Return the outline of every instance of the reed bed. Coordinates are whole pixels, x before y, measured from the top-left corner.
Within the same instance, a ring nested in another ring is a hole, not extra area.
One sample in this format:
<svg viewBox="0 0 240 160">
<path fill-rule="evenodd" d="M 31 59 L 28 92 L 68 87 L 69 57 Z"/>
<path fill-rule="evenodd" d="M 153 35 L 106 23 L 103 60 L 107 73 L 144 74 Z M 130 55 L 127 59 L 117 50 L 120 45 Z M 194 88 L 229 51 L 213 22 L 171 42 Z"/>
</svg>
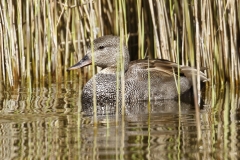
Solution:
<svg viewBox="0 0 240 160">
<path fill-rule="evenodd" d="M 0 12 L 0 59 L 1 63 L 0 74 L 0 79 L 6 86 L 13 87 L 19 84 L 28 84 L 30 87 L 51 82 L 62 83 L 60 82 L 72 80 L 80 74 L 85 74 L 88 70 L 70 73 L 66 71 L 67 68 L 81 58 L 85 53 L 87 44 L 92 37 L 96 37 L 108 34 L 121 35 L 126 40 L 129 35 L 129 47 L 132 59 L 144 58 L 146 55 L 151 58 L 162 58 L 177 62 L 179 57 L 179 64 L 195 66 L 199 71 L 202 66 L 207 68 L 206 72 L 210 80 L 210 85 L 223 85 L 227 80 L 230 84 L 231 88 L 235 88 L 239 83 L 240 74 L 239 69 L 239 45 L 240 5 L 238 1 L 231 0 L 227 1 L 172 1 L 156 0 L 143 1 L 139 0 L 135 1 L 113 1 L 109 0 L 89 1 L 31 1 L 33 0 L 21 1 L 4 0 L 0 2 L 1 9 Z"/>
</svg>

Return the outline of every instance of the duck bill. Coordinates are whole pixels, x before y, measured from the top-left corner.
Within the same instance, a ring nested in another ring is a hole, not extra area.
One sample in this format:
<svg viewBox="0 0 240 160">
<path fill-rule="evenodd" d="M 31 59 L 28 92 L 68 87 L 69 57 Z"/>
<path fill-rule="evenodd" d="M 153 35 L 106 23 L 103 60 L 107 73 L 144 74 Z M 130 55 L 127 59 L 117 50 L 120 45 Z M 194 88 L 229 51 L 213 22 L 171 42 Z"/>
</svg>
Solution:
<svg viewBox="0 0 240 160">
<path fill-rule="evenodd" d="M 85 66 L 89 65 L 93 62 L 92 61 L 89 57 L 90 56 L 86 55 L 81 59 L 83 60 L 81 60 L 74 65 L 68 68 L 67 70 L 72 70 L 84 67 Z"/>
</svg>

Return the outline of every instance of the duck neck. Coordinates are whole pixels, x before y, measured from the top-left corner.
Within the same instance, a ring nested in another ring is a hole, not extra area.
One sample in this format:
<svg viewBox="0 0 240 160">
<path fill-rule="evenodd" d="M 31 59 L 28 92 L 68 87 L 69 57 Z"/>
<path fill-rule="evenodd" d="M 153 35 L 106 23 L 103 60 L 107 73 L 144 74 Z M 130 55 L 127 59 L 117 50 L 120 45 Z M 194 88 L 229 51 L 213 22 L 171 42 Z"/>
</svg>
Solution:
<svg viewBox="0 0 240 160">
<path fill-rule="evenodd" d="M 122 67 L 121 65 L 115 66 L 117 65 L 106 67 L 107 68 L 102 68 L 101 73 L 108 74 L 120 74 L 120 76 L 123 69 L 124 69 L 124 73 L 126 73 L 128 69 L 129 65 L 129 61 L 128 57 L 127 60 L 125 57 L 124 62 L 124 66 L 123 66 L 125 68 L 122 68 Z"/>
<path fill-rule="evenodd" d="M 122 52 L 124 52 L 122 56 L 122 54 L 117 56 L 116 63 L 112 66 L 111 67 L 111 68 L 115 68 L 115 73 L 121 72 L 124 71 L 124 73 L 128 70 L 129 66 L 130 59 L 128 49 L 125 45 L 124 47 L 124 51 Z"/>
</svg>

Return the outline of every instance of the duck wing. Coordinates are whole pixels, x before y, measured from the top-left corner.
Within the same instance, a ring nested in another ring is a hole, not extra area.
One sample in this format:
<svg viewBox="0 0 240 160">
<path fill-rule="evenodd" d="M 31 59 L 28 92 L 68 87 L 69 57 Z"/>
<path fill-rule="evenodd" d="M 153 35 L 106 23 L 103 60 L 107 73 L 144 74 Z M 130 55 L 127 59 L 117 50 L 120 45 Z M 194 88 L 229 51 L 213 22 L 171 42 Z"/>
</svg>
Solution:
<svg viewBox="0 0 240 160">
<path fill-rule="evenodd" d="M 138 75 L 140 74 L 141 76 L 144 75 L 150 71 L 150 75 L 152 74 L 156 76 L 154 77 L 163 76 L 167 78 L 167 77 L 171 77 L 175 75 L 177 75 L 178 69 L 178 64 L 167 60 L 159 59 L 156 59 L 152 60 L 137 60 L 130 62 L 128 71 L 128 74 Z M 183 75 L 187 77 L 188 78 L 192 78 L 192 75 L 197 75 L 197 69 L 192 67 L 179 65 L 180 73 L 180 75 L 183 76 Z M 205 74 L 201 71 L 200 72 L 200 78 L 202 81 L 206 81 L 208 80 Z M 201 70 L 204 70 L 206 68 L 201 68 Z"/>
</svg>

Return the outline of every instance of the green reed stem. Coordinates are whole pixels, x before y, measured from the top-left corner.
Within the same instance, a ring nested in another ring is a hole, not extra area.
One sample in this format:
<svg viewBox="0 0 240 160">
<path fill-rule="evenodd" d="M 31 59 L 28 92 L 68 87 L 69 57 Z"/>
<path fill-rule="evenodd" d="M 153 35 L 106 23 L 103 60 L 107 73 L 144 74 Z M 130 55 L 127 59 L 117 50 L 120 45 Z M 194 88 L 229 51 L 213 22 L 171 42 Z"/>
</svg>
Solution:
<svg viewBox="0 0 240 160">
<path fill-rule="evenodd" d="M 94 76 L 96 72 L 95 69 L 95 64 L 94 47 L 93 40 L 96 38 L 94 32 L 95 28 L 96 30 L 95 17 L 95 12 L 93 8 L 92 3 L 90 3 L 90 16 L 91 22 L 90 24 L 91 28 L 90 26 L 91 39 L 90 37 L 91 49 L 92 65 L 92 72 L 93 76 Z M 93 105 L 94 111 L 93 109 L 94 117 L 94 125 L 96 128 L 97 124 L 97 109 L 96 92 L 96 81 L 94 77 L 93 78 Z"/>
</svg>

